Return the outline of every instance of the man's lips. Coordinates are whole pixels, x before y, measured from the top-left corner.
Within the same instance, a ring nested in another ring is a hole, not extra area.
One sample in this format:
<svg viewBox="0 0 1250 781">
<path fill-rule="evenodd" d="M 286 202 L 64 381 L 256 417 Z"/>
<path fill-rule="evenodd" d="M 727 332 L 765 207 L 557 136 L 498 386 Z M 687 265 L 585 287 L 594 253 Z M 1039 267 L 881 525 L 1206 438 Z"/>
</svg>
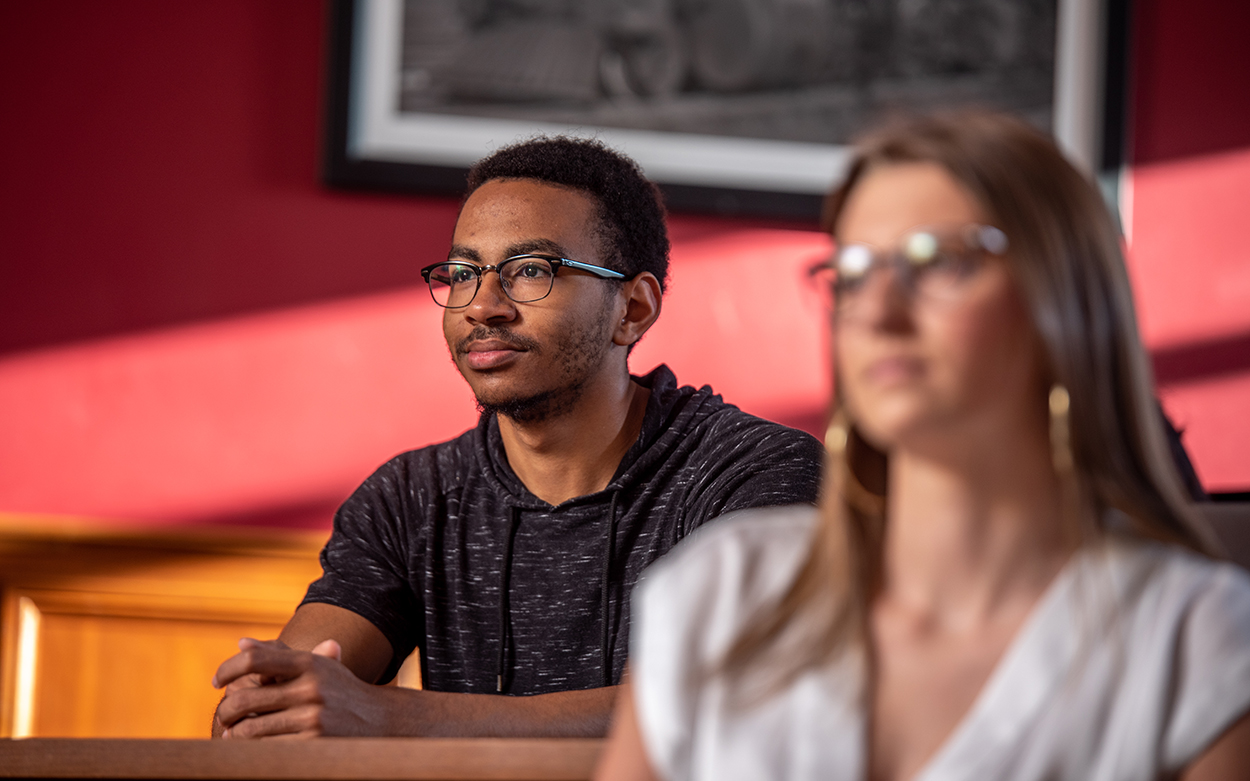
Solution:
<svg viewBox="0 0 1250 781">
<path fill-rule="evenodd" d="M 479 340 L 470 342 L 462 347 L 460 352 L 469 368 L 476 370 L 487 370 L 501 367 L 512 362 L 522 353 L 526 351 L 524 347 L 500 340 Z"/>
</svg>

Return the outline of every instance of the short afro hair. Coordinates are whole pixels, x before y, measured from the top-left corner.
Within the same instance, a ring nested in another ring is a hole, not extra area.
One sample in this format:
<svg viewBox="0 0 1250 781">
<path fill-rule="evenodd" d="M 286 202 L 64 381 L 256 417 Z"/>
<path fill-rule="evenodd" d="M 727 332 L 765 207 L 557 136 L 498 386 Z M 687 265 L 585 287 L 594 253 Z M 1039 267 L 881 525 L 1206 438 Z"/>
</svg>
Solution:
<svg viewBox="0 0 1250 781">
<path fill-rule="evenodd" d="M 657 187 L 645 177 L 637 163 L 596 140 L 554 136 L 539 136 L 498 150 L 474 164 L 469 171 L 466 198 L 488 181 L 499 179 L 530 179 L 583 191 L 596 200 L 599 238 L 603 264 L 632 278 L 643 272 L 651 272 L 659 281 L 662 291 L 666 288 L 669 262 L 669 248 L 662 197 Z"/>
</svg>

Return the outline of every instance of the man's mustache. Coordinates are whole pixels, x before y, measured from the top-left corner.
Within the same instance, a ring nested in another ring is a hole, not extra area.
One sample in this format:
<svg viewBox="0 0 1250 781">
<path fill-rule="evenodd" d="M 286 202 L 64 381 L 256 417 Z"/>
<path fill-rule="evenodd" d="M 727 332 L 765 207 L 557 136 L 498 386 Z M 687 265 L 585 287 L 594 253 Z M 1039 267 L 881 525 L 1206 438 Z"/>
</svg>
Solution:
<svg viewBox="0 0 1250 781">
<path fill-rule="evenodd" d="M 540 348 L 537 341 L 514 333 L 505 328 L 499 327 L 476 326 L 465 338 L 456 343 L 455 351 L 458 356 L 467 352 L 470 344 L 474 342 L 491 340 L 502 342 L 511 349 L 539 352 Z"/>
</svg>

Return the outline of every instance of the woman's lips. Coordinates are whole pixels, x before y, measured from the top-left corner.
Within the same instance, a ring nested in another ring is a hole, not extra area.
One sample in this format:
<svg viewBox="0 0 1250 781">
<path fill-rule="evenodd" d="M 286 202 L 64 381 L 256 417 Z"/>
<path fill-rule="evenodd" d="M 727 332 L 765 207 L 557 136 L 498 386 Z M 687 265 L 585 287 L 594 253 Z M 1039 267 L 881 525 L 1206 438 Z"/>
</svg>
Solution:
<svg viewBox="0 0 1250 781">
<path fill-rule="evenodd" d="M 863 378 L 873 385 L 882 386 L 889 386 L 913 380 L 921 376 L 924 369 L 924 363 L 917 358 L 897 356 L 878 360 L 871 363 L 863 372 Z"/>
</svg>

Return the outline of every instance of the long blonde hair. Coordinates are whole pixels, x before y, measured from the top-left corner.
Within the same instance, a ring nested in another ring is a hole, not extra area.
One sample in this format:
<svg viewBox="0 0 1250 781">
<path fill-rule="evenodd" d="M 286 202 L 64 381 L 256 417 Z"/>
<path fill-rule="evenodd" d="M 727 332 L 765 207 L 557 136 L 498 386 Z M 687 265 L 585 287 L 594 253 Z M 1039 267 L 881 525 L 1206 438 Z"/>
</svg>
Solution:
<svg viewBox="0 0 1250 781">
<path fill-rule="evenodd" d="M 827 198 L 823 226 L 832 234 L 850 193 L 875 166 L 926 161 L 940 165 L 980 204 L 989 220 L 1009 237 L 1009 266 L 1042 343 L 1050 381 L 1067 387 L 1071 466 L 1065 481 L 1093 526 L 1085 533 L 1099 535 L 1111 509 L 1122 512 L 1140 534 L 1214 555 L 1213 537 L 1190 507 L 1169 450 L 1155 398 L 1149 364 L 1139 339 L 1118 232 L 1096 189 L 1067 162 L 1048 138 L 1017 119 L 992 112 L 964 112 L 907 119 L 880 129 L 859 141 L 845 181 Z M 805 669 L 825 662 L 850 649 L 866 649 L 869 605 L 881 586 L 887 496 L 887 456 L 870 445 L 844 416 L 835 390 L 819 524 L 806 560 L 782 600 L 750 623 L 731 648 L 720 669 L 727 674 L 764 670 L 769 690 L 783 685 Z M 777 641 L 800 626 L 798 643 Z"/>
</svg>

